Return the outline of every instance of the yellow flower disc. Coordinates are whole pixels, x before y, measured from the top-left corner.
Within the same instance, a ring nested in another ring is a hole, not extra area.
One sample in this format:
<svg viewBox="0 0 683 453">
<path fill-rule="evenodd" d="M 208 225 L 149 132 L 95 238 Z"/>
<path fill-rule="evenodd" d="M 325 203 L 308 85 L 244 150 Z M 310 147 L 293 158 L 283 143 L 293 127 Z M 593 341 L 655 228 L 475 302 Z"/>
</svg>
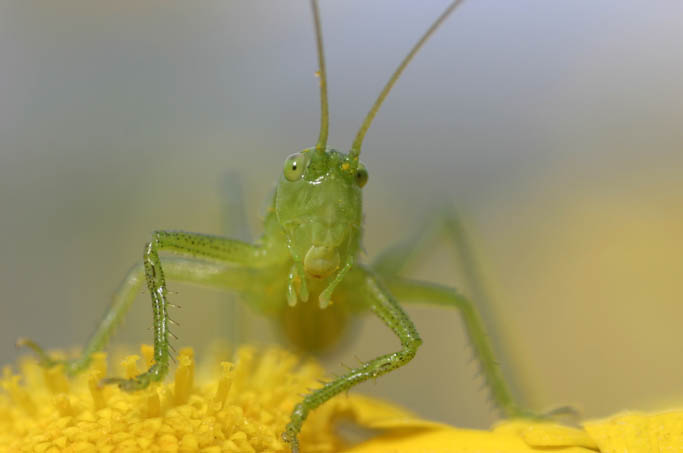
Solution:
<svg viewBox="0 0 683 453">
<path fill-rule="evenodd" d="M 180 352 L 174 378 L 136 393 L 126 393 L 113 386 L 100 387 L 100 381 L 106 374 L 106 356 L 99 353 L 88 370 L 75 378 L 67 380 L 60 367 L 45 370 L 32 358 L 23 359 L 20 364 L 21 373 L 15 376 L 7 366 L 0 381 L 5 392 L 0 394 L 0 451 L 19 452 L 190 452 L 273 452 L 288 451 L 288 447 L 280 438 L 294 405 L 312 388 L 320 387 L 318 380 L 324 376 L 321 367 L 314 362 L 301 363 L 297 357 L 280 349 L 269 349 L 261 353 L 247 347 L 237 350 L 234 363 L 215 361 L 195 378 L 195 363 L 190 348 Z M 300 438 L 304 451 L 326 452 L 339 450 L 341 441 L 334 433 L 332 419 L 337 409 L 335 399 L 312 413 L 303 428 Z M 122 363 L 123 373 L 129 377 L 140 372 L 138 356 L 128 356 Z M 142 347 L 142 354 L 148 363 L 151 359 L 151 347 Z"/>
</svg>

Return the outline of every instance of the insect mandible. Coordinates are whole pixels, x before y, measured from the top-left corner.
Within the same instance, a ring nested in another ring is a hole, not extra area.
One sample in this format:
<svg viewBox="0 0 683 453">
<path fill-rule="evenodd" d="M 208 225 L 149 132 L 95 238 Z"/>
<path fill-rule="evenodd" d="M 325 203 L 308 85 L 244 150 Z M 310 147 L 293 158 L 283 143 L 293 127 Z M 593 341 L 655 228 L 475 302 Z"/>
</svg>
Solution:
<svg viewBox="0 0 683 453">
<path fill-rule="evenodd" d="M 154 364 L 145 372 L 131 379 L 109 378 L 104 381 L 127 391 L 136 391 L 164 378 L 169 368 L 169 329 L 167 280 L 191 283 L 233 291 L 246 303 L 265 315 L 281 320 L 293 343 L 308 349 L 324 346 L 337 339 L 340 331 L 329 326 L 342 327 L 345 319 L 364 312 L 373 312 L 399 337 L 401 348 L 364 363 L 307 395 L 294 409 L 283 436 L 295 453 L 299 449 L 297 436 L 309 412 L 337 394 L 371 378 L 377 377 L 406 364 L 413 358 L 422 342 L 417 330 L 398 302 L 426 302 L 458 309 L 492 395 L 492 399 L 507 417 L 531 415 L 514 400 L 503 378 L 479 317 L 472 303 L 455 289 L 400 277 L 401 265 L 414 252 L 413 244 L 402 244 L 383 253 L 369 266 L 358 261 L 362 234 L 362 190 L 368 180 L 368 170 L 359 159 L 365 134 L 384 100 L 405 68 L 426 41 L 463 0 L 454 0 L 418 41 L 390 78 L 363 122 L 348 152 L 340 152 L 327 146 L 328 125 L 327 82 L 320 21 L 317 0 L 311 0 L 318 53 L 321 108 L 321 124 L 319 137 L 315 145 L 287 157 L 265 220 L 262 235 L 254 244 L 216 236 L 176 231 L 155 231 L 144 249 L 143 261 L 130 272 L 102 321 L 88 341 L 80 358 L 62 362 L 52 359 L 32 340 L 23 340 L 22 344 L 33 349 L 47 366 L 63 363 L 68 374 L 76 374 L 88 366 L 94 353 L 102 349 L 130 306 L 144 280 L 151 296 L 153 311 Z M 160 259 L 159 252 L 172 252 L 177 257 Z"/>
</svg>

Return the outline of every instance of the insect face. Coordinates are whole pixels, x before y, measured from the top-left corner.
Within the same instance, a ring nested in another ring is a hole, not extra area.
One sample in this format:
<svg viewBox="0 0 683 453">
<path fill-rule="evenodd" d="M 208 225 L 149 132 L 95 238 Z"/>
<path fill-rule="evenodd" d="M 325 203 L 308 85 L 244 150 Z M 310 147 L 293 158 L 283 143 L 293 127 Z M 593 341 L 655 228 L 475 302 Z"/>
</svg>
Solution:
<svg viewBox="0 0 683 453">
<path fill-rule="evenodd" d="M 278 220 L 288 238 L 290 250 L 294 259 L 303 262 L 303 268 L 307 277 L 315 279 L 324 279 L 335 275 L 357 249 L 360 238 L 362 211 L 361 188 L 367 179 L 367 170 L 360 164 L 354 165 L 353 160 L 346 155 L 334 150 L 321 151 L 310 148 L 287 158 L 277 189 L 275 207 Z"/>
</svg>

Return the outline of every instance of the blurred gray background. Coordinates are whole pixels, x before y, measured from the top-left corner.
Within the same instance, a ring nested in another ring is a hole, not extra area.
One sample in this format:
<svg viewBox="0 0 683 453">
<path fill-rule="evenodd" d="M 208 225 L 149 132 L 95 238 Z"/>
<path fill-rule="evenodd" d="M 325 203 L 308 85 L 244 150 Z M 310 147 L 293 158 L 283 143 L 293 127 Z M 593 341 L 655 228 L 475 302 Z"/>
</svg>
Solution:
<svg viewBox="0 0 683 453">
<path fill-rule="evenodd" d="M 495 309 L 495 339 L 508 355 L 500 359 L 531 407 L 542 409 L 570 402 L 592 418 L 624 409 L 670 408 L 683 401 L 683 264 L 683 2 L 474 0 L 465 3 L 423 49 L 388 99 L 367 137 L 362 156 L 371 173 L 365 192 L 367 256 L 416 230 L 424 217 L 445 200 L 457 206 L 470 233 Z M 251 1 L 1 1 L 0 8 L 0 363 L 12 363 L 18 354 L 13 345 L 17 336 L 30 336 L 50 347 L 78 346 L 87 338 L 129 266 L 139 258 L 152 230 L 166 228 L 220 234 L 229 227 L 236 183 L 241 180 L 249 224 L 258 232 L 258 216 L 287 155 L 316 142 L 319 116 L 314 38 L 308 2 Z M 446 5 L 446 1 L 351 1 L 321 1 L 330 90 L 331 146 L 346 150 L 372 101 L 404 54 Z M 433 308 L 409 307 L 426 343 L 412 364 L 360 389 L 367 393 L 388 398 L 426 416 L 464 426 L 485 427 L 493 421 L 456 314 Z M 246 316 L 227 295 L 173 284 L 181 344 L 200 348 L 214 338 L 235 336 L 233 316 Z M 396 349 L 398 343 L 378 321 L 367 320 L 348 349 L 328 361 L 329 370 Z M 414 275 L 461 287 L 462 277 L 448 246 L 428 253 Z M 150 341 L 151 312 L 147 296 L 140 295 L 115 341 L 133 344 Z M 265 320 L 239 321 L 242 341 L 266 343 L 276 340 Z"/>
</svg>

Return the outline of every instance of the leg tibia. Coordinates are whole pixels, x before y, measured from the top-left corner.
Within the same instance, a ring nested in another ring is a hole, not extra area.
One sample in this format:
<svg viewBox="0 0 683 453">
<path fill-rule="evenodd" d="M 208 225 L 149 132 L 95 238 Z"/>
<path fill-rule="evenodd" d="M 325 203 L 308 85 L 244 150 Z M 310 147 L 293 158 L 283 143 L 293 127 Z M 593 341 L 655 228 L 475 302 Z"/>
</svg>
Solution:
<svg viewBox="0 0 683 453">
<path fill-rule="evenodd" d="M 33 341 L 26 339 L 19 340 L 18 344 L 31 348 L 36 352 L 45 366 L 64 364 L 66 373 L 73 375 L 87 368 L 94 353 L 104 348 L 132 303 L 136 298 L 145 279 L 153 301 L 154 325 L 155 365 L 149 370 L 127 384 L 117 380 L 122 387 L 133 389 L 146 386 L 151 381 L 161 379 L 168 369 L 168 321 L 165 276 L 174 281 L 193 283 L 216 288 L 241 290 L 246 285 L 252 284 L 248 265 L 258 266 L 258 259 L 267 259 L 267 253 L 260 253 L 256 246 L 227 239 L 189 233 L 156 232 L 151 243 L 146 245 L 143 262 L 132 268 L 115 294 L 112 303 L 84 347 L 82 355 L 75 360 L 59 361 L 52 359 Z M 161 249 L 184 253 L 195 258 L 209 258 L 205 261 L 181 258 L 164 258 L 163 269 L 158 253 Z"/>
<path fill-rule="evenodd" d="M 240 267 L 258 264 L 258 260 L 266 259 L 266 254 L 260 252 L 256 246 L 229 239 L 193 233 L 158 231 L 153 234 L 153 239 L 145 247 L 143 257 L 143 265 L 146 282 L 152 300 L 153 318 L 154 352 L 154 364 L 145 372 L 131 379 L 125 380 L 111 380 L 107 382 L 115 382 L 124 390 L 136 390 L 146 387 L 151 382 L 161 380 L 167 372 L 169 365 L 169 325 L 166 279 L 159 255 L 160 251 L 166 250 L 196 258 L 206 259 L 227 264 L 229 263 Z"/>
<path fill-rule="evenodd" d="M 290 421 L 283 434 L 283 440 L 296 446 L 296 439 L 303 423 L 311 410 L 316 408 L 336 395 L 349 389 L 354 386 L 371 378 L 375 378 L 391 371 L 407 363 L 414 357 L 421 342 L 419 338 L 406 345 L 398 352 L 381 356 L 368 362 L 331 382 L 327 383 L 321 388 L 306 396 L 300 403 L 296 405 L 290 417 Z"/>
<path fill-rule="evenodd" d="M 436 284 L 395 277 L 386 280 L 387 286 L 396 297 L 406 302 L 418 302 L 446 306 L 459 309 L 465 330 L 475 354 L 481 365 L 482 371 L 494 402 L 504 415 L 509 418 L 530 415 L 527 411 L 521 409 L 513 397 L 503 376 L 483 324 L 473 304 L 455 289 L 442 286 Z"/>
<path fill-rule="evenodd" d="M 365 284 L 358 289 L 358 297 L 366 302 L 369 309 L 373 311 L 400 339 L 402 347 L 400 351 L 378 357 L 364 364 L 307 395 L 295 408 L 282 438 L 291 444 L 293 452 L 297 450 L 297 436 L 309 412 L 339 393 L 347 390 L 357 384 L 372 378 L 378 377 L 407 363 L 415 356 L 416 352 L 422 341 L 412 322 L 401 308 L 379 284 L 369 272 L 366 271 Z"/>
<path fill-rule="evenodd" d="M 48 367 L 63 363 L 65 372 L 69 375 L 74 375 L 86 369 L 91 362 L 93 354 L 105 346 L 139 292 L 143 279 L 143 270 L 142 265 L 138 264 L 129 271 L 114 296 L 111 304 L 95 330 L 88 340 L 81 355 L 77 358 L 72 360 L 59 360 L 51 359 L 34 341 L 22 339 L 20 344 L 29 347 L 37 353 L 43 365 Z"/>
</svg>

